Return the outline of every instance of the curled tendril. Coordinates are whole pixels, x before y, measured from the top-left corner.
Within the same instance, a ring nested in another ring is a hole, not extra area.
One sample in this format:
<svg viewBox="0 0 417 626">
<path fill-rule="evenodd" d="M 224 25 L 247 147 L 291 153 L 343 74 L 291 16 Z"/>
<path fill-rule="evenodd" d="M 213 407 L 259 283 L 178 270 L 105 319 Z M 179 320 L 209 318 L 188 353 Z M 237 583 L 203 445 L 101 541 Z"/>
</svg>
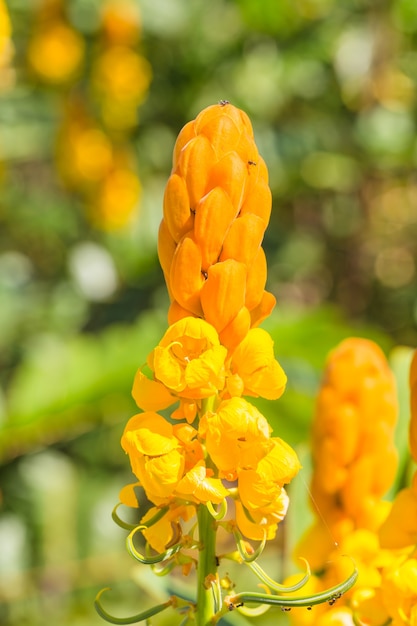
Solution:
<svg viewBox="0 0 417 626">
<path fill-rule="evenodd" d="M 223 520 L 226 515 L 227 511 L 227 502 L 225 498 L 220 504 L 217 510 L 213 507 L 213 505 L 209 500 L 206 505 L 206 506 L 212 516 L 215 520 L 219 521 Z"/>
<path fill-rule="evenodd" d="M 211 590 L 213 595 L 213 605 L 215 614 L 219 612 L 221 608 L 222 604 L 222 598 L 220 584 L 218 575 L 211 575 L 209 580 L 207 580 L 207 584 L 210 585 Z"/>
<path fill-rule="evenodd" d="M 135 615 L 129 617 L 121 618 L 113 616 L 104 609 L 101 604 L 101 597 L 104 592 L 111 589 L 107 587 L 98 592 L 95 600 L 94 605 L 97 612 L 103 619 L 110 623 L 120 625 L 125 625 L 137 623 L 146 620 L 155 615 L 163 611 L 167 608 L 175 604 L 175 599 L 171 597 L 169 600 L 164 603 L 155 606 Z"/>
<path fill-rule="evenodd" d="M 242 560 L 247 564 L 252 563 L 261 555 L 265 547 L 267 536 L 265 530 L 263 540 L 252 554 L 248 552 L 245 546 L 245 541 L 242 535 L 235 525 L 232 530 L 236 543 L 237 549 Z"/>
<path fill-rule="evenodd" d="M 152 565 L 169 559 L 179 551 L 183 547 L 181 543 L 175 544 L 163 552 L 157 555 L 153 556 L 145 556 L 140 553 L 134 546 L 133 539 L 136 533 L 147 529 L 149 527 L 146 525 L 139 525 L 134 528 L 127 537 L 126 542 L 127 550 L 135 559 L 144 564 Z"/>
<path fill-rule="evenodd" d="M 280 606 L 286 609 L 294 607 L 308 607 L 326 602 L 328 602 L 332 604 L 354 585 L 358 576 L 358 571 L 354 563 L 354 570 L 350 576 L 341 583 L 322 592 L 306 596 L 301 596 L 291 597 L 283 595 L 267 594 L 252 592 L 243 592 L 225 597 L 225 602 L 229 610 L 240 607 L 246 602 L 256 602 L 260 604 L 268 604 L 272 606 Z"/>
<path fill-rule="evenodd" d="M 124 503 L 120 502 L 113 508 L 112 514 L 112 518 L 115 523 L 120 527 L 126 530 L 132 531 L 139 525 L 135 524 L 129 523 L 120 518 L 117 512 L 119 508 Z M 151 518 L 142 524 L 143 526 L 150 527 L 162 518 L 168 510 L 168 507 L 164 507 L 159 509 L 155 515 Z"/>
<path fill-rule="evenodd" d="M 296 591 L 301 588 L 307 583 L 310 578 L 311 574 L 311 570 L 309 564 L 305 558 L 300 558 L 305 564 L 306 568 L 306 572 L 302 578 L 297 582 L 293 585 L 287 586 L 278 583 L 271 578 L 266 573 L 258 563 L 254 562 L 245 562 L 255 574 L 269 589 L 283 593 L 290 593 Z"/>
<path fill-rule="evenodd" d="M 266 613 L 272 606 L 268 604 L 260 604 L 255 607 L 248 607 L 244 605 L 236 607 L 240 613 L 248 617 L 258 617 Z M 264 587 L 266 593 L 271 594 L 270 589 L 265 585 L 259 585 Z"/>
</svg>

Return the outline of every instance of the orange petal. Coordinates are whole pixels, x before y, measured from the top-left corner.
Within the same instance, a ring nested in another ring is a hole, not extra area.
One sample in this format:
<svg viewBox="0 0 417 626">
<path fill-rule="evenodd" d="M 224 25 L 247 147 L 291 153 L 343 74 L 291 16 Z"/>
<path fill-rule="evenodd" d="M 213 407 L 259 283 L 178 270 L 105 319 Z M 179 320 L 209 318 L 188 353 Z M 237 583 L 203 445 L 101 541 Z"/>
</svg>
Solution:
<svg viewBox="0 0 417 626">
<path fill-rule="evenodd" d="M 205 135 L 209 140 L 215 152 L 217 160 L 225 154 L 235 149 L 240 139 L 241 129 L 237 126 L 235 122 L 231 117 L 224 115 L 220 108 L 209 120 L 207 115 L 196 120 L 196 133 Z"/>
<path fill-rule="evenodd" d="M 195 239 L 200 248 L 202 256 L 202 269 L 207 271 L 208 267 L 218 261 L 227 232 L 232 222 L 236 215 L 236 211 L 224 189 L 220 187 L 215 187 L 206 195 L 199 202 L 196 207 L 194 230 Z"/>
<path fill-rule="evenodd" d="M 207 190 L 207 183 L 211 169 L 216 160 L 214 151 L 208 139 L 204 135 L 199 135 L 188 142 L 181 152 L 176 173 L 184 177 L 188 191 L 190 203 L 190 208 L 194 210 L 199 200 L 204 196 L 207 191 L 217 185 L 213 184 Z"/>
<path fill-rule="evenodd" d="M 204 313 L 205 319 L 220 332 L 230 323 L 244 305 L 246 285 L 246 276 L 247 272 L 245 264 L 230 259 L 211 266 L 208 270 L 208 276 L 201 290 L 201 303 Z"/>
<path fill-rule="evenodd" d="M 228 325 L 221 331 L 219 335 L 222 345 L 226 346 L 231 353 L 241 342 L 245 337 L 250 329 L 251 319 L 250 314 L 246 306 L 243 306 L 238 313 Z"/>
<path fill-rule="evenodd" d="M 229 259 L 234 259 L 243 263 L 249 268 L 253 262 L 255 257 L 262 242 L 265 229 L 265 224 L 263 220 L 254 214 L 248 213 L 239 217 L 233 221 L 227 234 L 223 244 L 223 248 L 220 257 L 220 262 Z"/>
<path fill-rule="evenodd" d="M 272 196 L 271 191 L 267 183 L 263 179 L 259 179 L 256 183 L 247 193 L 241 208 L 240 214 L 243 215 L 247 213 L 251 213 L 258 216 L 263 220 L 265 225 L 264 228 L 268 225 L 272 207 Z"/>
<path fill-rule="evenodd" d="M 165 190 L 163 204 L 163 213 L 166 224 L 173 239 L 177 242 L 189 231 L 193 229 L 194 217 L 190 210 L 190 204 L 187 190 L 184 179 L 176 174 L 172 174 L 168 180 Z"/>
<path fill-rule="evenodd" d="M 174 300 L 171 304 L 168 311 L 168 322 L 170 326 L 184 317 L 196 317 L 196 315 L 187 309 L 183 308 L 178 302 Z"/>
<path fill-rule="evenodd" d="M 266 257 L 263 248 L 260 246 L 250 267 L 249 265 L 246 286 L 246 297 L 245 302 L 246 306 L 249 310 L 253 310 L 261 303 L 267 278 L 267 266 Z"/>
<path fill-rule="evenodd" d="M 170 285 L 174 299 L 184 308 L 189 310 L 196 315 L 202 315 L 202 311 L 200 301 L 200 291 L 204 283 L 204 279 L 201 270 L 201 252 L 192 234 L 187 234 L 179 243 L 176 249 L 171 266 L 170 277 Z"/>
<path fill-rule="evenodd" d="M 207 181 L 206 192 L 218 186 L 222 187 L 229 196 L 236 211 L 240 210 L 244 194 L 246 182 L 248 176 L 247 167 L 240 157 L 236 152 L 229 152 L 216 163 L 213 166 Z"/>
<path fill-rule="evenodd" d="M 213 119 L 217 118 L 219 115 L 230 118 L 241 132 L 245 132 L 252 136 L 253 136 L 253 129 L 249 118 L 244 112 L 228 102 L 224 102 L 217 104 L 208 106 L 198 114 L 195 120 L 195 124 L 196 132 L 200 133 L 202 128 Z"/>
<path fill-rule="evenodd" d="M 190 140 L 196 136 L 195 127 L 195 121 L 193 120 L 185 124 L 178 136 L 174 147 L 173 154 L 173 172 L 178 164 L 179 157 L 181 152 L 184 147 Z"/>
<path fill-rule="evenodd" d="M 171 266 L 176 248 L 176 243 L 170 233 L 165 220 L 162 220 L 159 228 L 158 237 L 158 254 L 161 267 L 163 271 L 168 290 L 170 292 L 170 284 L 169 279 Z"/>
<path fill-rule="evenodd" d="M 250 311 L 251 315 L 251 327 L 255 327 L 259 325 L 265 318 L 269 316 L 273 309 L 276 303 L 276 299 L 270 292 L 264 291 L 261 301 L 258 306 Z"/>
</svg>

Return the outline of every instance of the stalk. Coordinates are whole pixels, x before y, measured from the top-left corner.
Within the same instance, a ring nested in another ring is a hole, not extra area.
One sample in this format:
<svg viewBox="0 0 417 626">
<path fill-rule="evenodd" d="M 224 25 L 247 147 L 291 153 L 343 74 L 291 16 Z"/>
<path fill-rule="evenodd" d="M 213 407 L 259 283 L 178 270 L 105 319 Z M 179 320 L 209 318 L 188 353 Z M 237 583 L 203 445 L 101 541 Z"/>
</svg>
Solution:
<svg viewBox="0 0 417 626">
<path fill-rule="evenodd" d="M 215 615 L 216 610 L 215 607 L 214 596 L 210 580 L 214 581 L 217 571 L 215 548 L 216 546 L 216 525 L 215 521 L 209 512 L 206 506 L 199 505 L 197 514 L 199 533 L 200 547 L 197 576 L 197 597 L 196 626 L 211 626 L 217 622 Z"/>
</svg>

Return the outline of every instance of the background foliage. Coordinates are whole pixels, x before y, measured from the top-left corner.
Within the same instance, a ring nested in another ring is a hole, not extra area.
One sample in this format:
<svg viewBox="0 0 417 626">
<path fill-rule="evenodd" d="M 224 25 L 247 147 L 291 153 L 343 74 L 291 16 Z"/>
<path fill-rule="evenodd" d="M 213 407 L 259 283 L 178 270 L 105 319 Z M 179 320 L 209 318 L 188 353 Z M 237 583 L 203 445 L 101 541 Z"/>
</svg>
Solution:
<svg viewBox="0 0 417 626">
<path fill-rule="evenodd" d="M 269 264 L 268 287 L 279 303 L 266 325 L 274 337 L 276 352 L 290 379 L 284 399 L 260 406 L 279 434 L 297 447 L 306 467 L 302 482 L 294 487 L 295 514 L 282 532 L 284 557 L 293 538 L 308 521 L 307 498 L 309 425 L 314 408 L 314 397 L 327 351 L 349 334 L 375 338 L 387 353 L 396 345 L 417 346 L 417 146 L 416 123 L 417 52 L 417 4 L 412 0 L 211 0 L 134 0 L 112 4 L 99 0 L 8 0 L 13 33 L 0 63 L 0 622 L 11 626 L 49 622 L 64 626 L 102 623 L 91 607 L 95 593 L 102 585 L 113 584 L 116 612 L 124 615 L 165 592 L 163 582 L 134 567 L 124 550 L 123 535 L 109 517 L 120 487 L 130 480 L 129 465 L 118 444 L 126 421 L 136 410 L 129 393 L 135 371 L 165 330 L 168 300 L 156 252 L 156 238 L 175 137 L 183 125 L 206 106 L 225 98 L 246 111 L 252 119 L 257 144 L 269 167 L 274 208 L 264 244 Z M 396 348 L 391 361 L 403 377 L 410 352 Z M 275 614 L 257 621 L 265 625 L 284 616 Z M 246 623 L 233 614 L 230 624 Z M 397 436 L 404 444 L 404 425 Z"/>
</svg>

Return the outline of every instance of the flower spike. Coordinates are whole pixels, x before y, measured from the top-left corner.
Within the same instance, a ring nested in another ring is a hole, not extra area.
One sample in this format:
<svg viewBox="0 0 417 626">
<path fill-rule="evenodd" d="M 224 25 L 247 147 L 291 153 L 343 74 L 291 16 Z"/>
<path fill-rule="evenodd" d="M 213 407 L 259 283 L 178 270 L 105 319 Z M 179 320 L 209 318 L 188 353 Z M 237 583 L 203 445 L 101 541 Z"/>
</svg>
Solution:
<svg viewBox="0 0 417 626">
<path fill-rule="evenodd" d="M 160 604 L 133 616 L 124 618 L 119 618 L 111 615 L 101 606 L 101 597 L 104 592 L 111 589 L 107 587 L 101 590 L 97 595 L 94 603 L 97 613 L 105 620 L 110 623 L 118 625 L 125 625 L 137 623 L 146 620 L 155 615 L 163 611 L 174 604 L 174 598 L 170 598 L 167 602 Z"/>
</svg>

